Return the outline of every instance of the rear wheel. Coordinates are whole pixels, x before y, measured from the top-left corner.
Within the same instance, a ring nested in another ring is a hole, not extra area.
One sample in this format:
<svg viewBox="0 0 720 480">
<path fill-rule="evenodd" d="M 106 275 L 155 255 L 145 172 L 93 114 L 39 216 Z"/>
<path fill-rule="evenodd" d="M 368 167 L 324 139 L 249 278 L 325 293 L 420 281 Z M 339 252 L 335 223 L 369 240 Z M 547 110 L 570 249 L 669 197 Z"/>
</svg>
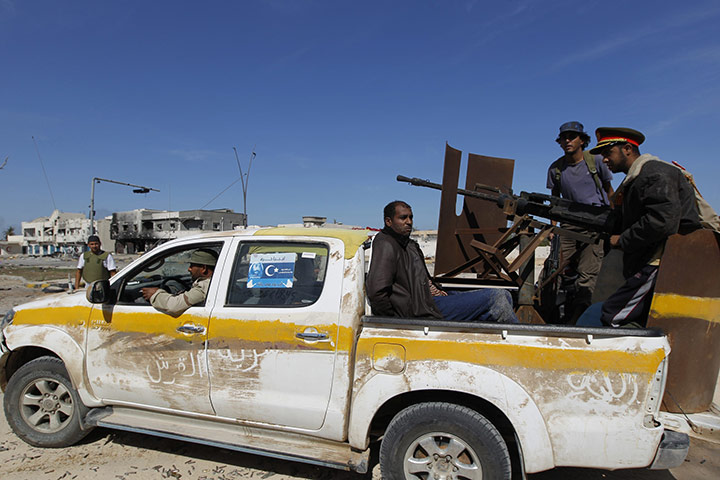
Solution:
<svg viewBox="0 0 720 480">
<path fill-rule="evenodd" d="M 382 441 L 380 451 L 380 462 L 383 479 L 400 480 L 413 479 L 428 480 L 473 479 L 509 479 L 511 474 L 510 459 L 507 447 L 499 432 L 487 419 L 472 409 L 448 403 L 434 402 L 411 406 L 398 413 L 391 422 Z"/>
<path fill-rule="evenodd" d="M 65 447 L 75 443 L 87 435 L 91 429 L 83 430 L 81 426 L 81 419 L 88 410 L 81 402 L 77 393 L 73 387 L 61 360 L 54 357 L 41 357 L 26 364 L 17 370 L 9 380 L 4 398 L 4 409 L 8 423 L 17 436 L 31 445 L 42 447 Z"/>
</svg>

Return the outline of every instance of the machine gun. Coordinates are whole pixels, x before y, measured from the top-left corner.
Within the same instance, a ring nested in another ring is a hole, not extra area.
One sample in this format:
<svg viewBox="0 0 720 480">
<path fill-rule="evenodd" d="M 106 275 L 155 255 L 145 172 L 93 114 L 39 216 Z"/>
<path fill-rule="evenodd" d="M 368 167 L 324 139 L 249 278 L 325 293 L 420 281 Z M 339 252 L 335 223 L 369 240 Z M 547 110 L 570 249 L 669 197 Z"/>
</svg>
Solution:
<svg viewBox="0 0 720 480">
<path fill-rule="evenodd" d="M 557 221 L 600 234 L 609 234 L 612 230 L 613 221 L 612 210 L 608 207 L 582 204 L 545 194 L 522 192 L 517 196 L 510 193 L 501 193 L 499 189 L 481 184 L 476 184 L 476 190 L 457 189 L 457 194 L 493 202 L 508 216 L 516 216 L 529 215 Z M 442 191 L 442 185 L 425 180 L 398 175 L 396 181 L 409 183 L 412 185 L 430 188 Z M 592 244 L 600 237 L 596 235 Z"/>
<path fill-rule="evenodd" d="M 539 282 L 534 282 L 534 253 L 536 248 L 553 233 L 587 243 L 597 243 L 611 232 L 614 221 L 612 208 L 582 204 L 545 194 L 522 192 L 518 195 L 502 192 L 499 188 L 477 183 L 474 190 L 453 188 L 457 194 L 494 203 L 498 206 L 512 223 L 493 244 L 485 243 L 480 228 L 458 228 L 453 232 L 457 243 L 461 243 L 461 236 L 470 234 L 474 237 L 462 241 L 469 247 L 463 250 L 464 260 L 453 267 L 435 272 L 435 279 L 440 282 L 446 281 L 458 284 L 504 284 L 519 287 L 517 315 L 528 323 L 543 323 L 533 305 L 546 312 L 547 320 L 557 321 L 556 302 L 558 287 L 558 277 L 570 263 L 572 258 L 556 259 L 551 266 L 547 263 Z M 397 181 L 442 191 L 444 186 L 426 180 L 398 175 Z M 561 226 L 535 221 L 534 217 L 560 222 Z M 475 280 L 459 274 L 463 273 L 476 273 Z M 512 252 L 519 247 L 518 252 L 514 258 Z"/>
</svg>

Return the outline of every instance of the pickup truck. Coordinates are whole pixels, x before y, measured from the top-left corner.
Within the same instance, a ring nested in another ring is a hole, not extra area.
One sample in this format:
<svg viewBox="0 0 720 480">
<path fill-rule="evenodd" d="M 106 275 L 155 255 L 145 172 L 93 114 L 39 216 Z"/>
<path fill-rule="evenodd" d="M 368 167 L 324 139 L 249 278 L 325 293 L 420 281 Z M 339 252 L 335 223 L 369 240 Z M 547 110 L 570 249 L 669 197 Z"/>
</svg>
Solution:
<svg viewBox="0 0 720 480">
<path fill-rule="evenodd" d="M 215 233 L 169 241 L 137 259 L 111 279 L 92 283 L 84 293 L 58 294 L 13 308 L 0 323 L 0 385 L 4 392 L 4 410 L 12 430 L 29 445 L 62 448 L 77 442 L 96 426 L 143 433 L 360 472 L 368 471 L 370 446 L 379 440 L 379 461 L 383 479 L 513 478 L 562 466 L 614 469 L 644 467 L 663 469 L 682 464 L 688 450 L 688 435 L 665 429 L 659 410 L 665 384 L 669 340 L 657 329 L 628 330 L 551 325 L 463 323 L 414 318 L 383 318 L 367 314 L 364 284 L 369 231 L 334 228 L 291 228 L 287 227 Z M 219 257 L 205 301 L 174 317 L 155 310 L 140 294 L 141 287 L 159 286 L 174 294 L 189 287 L 188 259 L 197 248 L 214 249 Z"/>
</svg>

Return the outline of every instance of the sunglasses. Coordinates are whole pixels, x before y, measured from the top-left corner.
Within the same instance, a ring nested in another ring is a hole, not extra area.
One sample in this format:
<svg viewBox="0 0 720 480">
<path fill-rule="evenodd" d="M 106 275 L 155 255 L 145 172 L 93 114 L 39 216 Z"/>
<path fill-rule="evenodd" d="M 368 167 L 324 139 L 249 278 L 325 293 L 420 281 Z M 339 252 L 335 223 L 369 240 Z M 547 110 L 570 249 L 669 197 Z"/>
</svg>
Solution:
<svg viewBox="0 0 720 480">
<path fill-rule="evenodd" d="M 559 135 L 559 139 L 560 141 L 567 140 L 573 140 L 579 137 L 580 135 L 579 133 L 575 132 L 564 132 Z"/>
</svg>

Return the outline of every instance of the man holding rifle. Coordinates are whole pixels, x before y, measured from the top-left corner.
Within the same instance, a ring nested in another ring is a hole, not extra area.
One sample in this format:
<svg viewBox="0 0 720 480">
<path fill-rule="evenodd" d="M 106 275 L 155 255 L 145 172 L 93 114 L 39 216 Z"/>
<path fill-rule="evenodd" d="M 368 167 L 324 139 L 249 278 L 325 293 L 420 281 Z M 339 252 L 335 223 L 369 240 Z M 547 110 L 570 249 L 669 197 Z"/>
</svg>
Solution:
<svg viewBox="0 0 720 480">
<path fill-rule="evenodd" d="M 590 144 L 590 137 L 580 122 L 570 121 L 560 126 L 557 141 L 565 154 L 550 165 L 547 176 L 547 186 L 551 191 L 553 196 L 588 205 L 605 206 L 610 205 L 608 200 L 613 193 L 611 183 L 612 175 L 609 169 L 591 153 L 584 150 Z M 565 323 L 574 324 L 579 316 L 590 304 L 596 281 L 601 266 L 603 255 L 603 243 L 590 244 L 561 235 L 559 239 L 561 262 L 571 258 L 570 267 L 578 274 L 574 284 L 574 294 L 565 305 Z M 562 224 L 563 228 L 579 233 L 588 233 L 585 229 L 568 224 Z"/>
</svg>

